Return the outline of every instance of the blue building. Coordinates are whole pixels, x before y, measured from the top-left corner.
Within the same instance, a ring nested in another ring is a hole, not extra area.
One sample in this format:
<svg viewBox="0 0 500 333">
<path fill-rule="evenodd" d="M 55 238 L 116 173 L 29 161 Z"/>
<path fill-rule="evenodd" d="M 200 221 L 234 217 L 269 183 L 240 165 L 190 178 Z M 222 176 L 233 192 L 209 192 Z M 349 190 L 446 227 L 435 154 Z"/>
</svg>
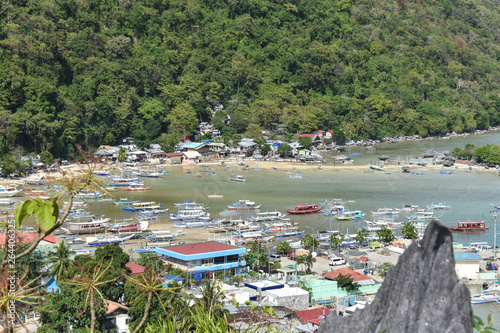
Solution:
<svg viewBox="0 0 500 333">
<path fill-rule="evenodd" d="M 184 270 L 188 273 L 195 274 L 195 278 L 204 278 L 213 276 L 213 272 L 223 270 L 228 271 L 232 275 L 236 275 L 240 273 L 240 268 L 247 264 L 240 256 L 246 253 L 246 248 L 217 242 L 205 242 L 201 243 L 178 245 L 161 248 L 156 248 L 155 252 L 161 256 L 165 265 L 172 265 L 172 267 Z"/>
</svg>

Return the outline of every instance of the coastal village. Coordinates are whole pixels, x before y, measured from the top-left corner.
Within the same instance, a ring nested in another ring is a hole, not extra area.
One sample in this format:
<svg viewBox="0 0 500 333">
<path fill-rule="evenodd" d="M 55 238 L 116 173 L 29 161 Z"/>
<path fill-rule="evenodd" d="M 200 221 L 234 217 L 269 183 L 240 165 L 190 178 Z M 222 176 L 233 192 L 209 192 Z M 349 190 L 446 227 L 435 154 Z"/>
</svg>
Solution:
<svg viewBox="0 0 500 333">
<path fill-rule="evenodd" d="M 371 212 L 348 210 L 346 201 L 339 199 L 298 206 L 285 212 L 260 211 L 260 206 L 251 200 L 238 200 L 227 210 L 247 213 L 247 218 L 241 220 L 225 219 L 215 220 L 203 204 L 188 200 L 175 203 L 177 213 L 170 213 L 158 202 L 131 201 L 127 194 L 147 192 L 151 187 L 146 180 L 164 177 L 169 168 L 183 167 L 185 171 L 203 178 L 221 169 L 258 170 L 265 168 L 294 177 L 302 177 L 300 172 L 290 173 L 300 164 L 300 170 L 317 169 L 327 165 L 350 166 L 345 147 L 336 147 L 328 130 L 300 135 L 311 139 L 312 145 L 306 149 L 297 141 L 287 144 L 293 149 L 289 157 L 279 157 L 278 147 L 285 143 L 278 140 L 266 140 L 272 149 L 264 156 L 259 145 L 253 139 L 244 139 L 230 146 L 214 140 L 192 142 L 187 140 L 176 147 L 176 152 L 165 154 L 157 144 L 140 151 L 131 138 L 124 138 L 118 146 L 102 146 L 93 154 L 96 164 L 95 174 L 99 185 L 92 189 L 87 187 L 75 193 L 71 208 L 61 207 L 60 213 L 68 209 L 67 221 L 37 244 L 36 250 L 46 256 L 65 245 L 73 257 L 92 257 L 97 250 L 115 246 L 130 254 L 122 269 L 129 276 L 147 275 L 152 268 L 138 263 L 148 256 L 164 266 L 160 280 L 163 286 L 176 286 L 181 293 L 198 300 L 210 285 L 215 285 L 220 292 L 216 301 L 223 305 L 229 327 L 236 330 L 259 329 L 271 325 L 283 332 L 315 332 L 329 315 L 348 316 L 370 304 L 389 271 L 410 244 L 420 240 L 428 222 L 437 218 L 435 212 L 453 209 L 443 203 L 432 203 L 426 207 L 408 205 L 395 209 L 382 208 Z M 469 245 L 454 244 L 455 267 L 458 278 L 469 285 L 479 286 L 482 292 L 471 299 L 472 305 L 500 301 L 495 291 L 499 290 L 496 251 L 484 241 Z M 40 171 L 1 186 L 3 213 L 11 219 L 20 201 L 39 198 L 49 200 L 54 187 L 60 186 L 60 173 L 79 174 L 87 165 L 59 161 L 54 171 Z M 366 219 L 367 228 L 357 234 L 343 235 L 333 229 L 305 233 L 292 223 L 290 217 L 304 214 L 327 214 L 337 221 Z M 449 152 L 427 152 L 415 161 L 391 161 L 381 156 L 376 166 L 364 166 L 365 172 L 405 171 L 404 167 L 421 167 L 423 162 L 430 167 L 443 168 L 443 162 L 449 160 Z M 104 299 L 105 331 L 131 332 L 129 312 L 130 301 L 122 294 L 114 300 Z M 133 213 L 131 220 L 114 221 L 94 211 L 88 211 L 94 202 L 113 201 L 117 208 Z M 33 332 L 39 326 L 41 313 L 36 307 L 28 306 L 22 310 L 21 320 L 16 323 L 20 331 Z M 38 284 L 47 293 L 58 293 L 62 289 L 56 275 L 50 276 L 44 273 Z M 37 236 L 33 227 L 27 224 L 16 237 L 19 244 L 30 244 Z M 487 231 L 484 223 L 468 221 L 458 225 L 453 231 Z M 403 225 L 394 221 L 394 216 L 406 216 L 409 221 L 405 230 L 396 237 L 394 231 Z M 338 157 L 327 164 L 320 151 L 338 150 Z M 470 164 L 457 162 L 450 170 L 471 168 Z M 200 126 L 200 134 L 212 133 L 213 129 L 205 124 Z M 176 232 L 162 231 L 164 223 L 174 224 Z M 246 182 L 245 177 L 234 175 L 228 182 Z M 118 160 L 121 149 L 126 149 L 126 159 Z M 45 263 L 42 272 L 49 272 L 53 263 Z M 212 194 L 209 199 L 223 198 L 221 194 Z M 351 141 L 350 145 L 367 145 Z M 206 235 L 219 235 L 211 240 Z M 5 236 L 0 243 L 7 244 Z"/>
</svg>

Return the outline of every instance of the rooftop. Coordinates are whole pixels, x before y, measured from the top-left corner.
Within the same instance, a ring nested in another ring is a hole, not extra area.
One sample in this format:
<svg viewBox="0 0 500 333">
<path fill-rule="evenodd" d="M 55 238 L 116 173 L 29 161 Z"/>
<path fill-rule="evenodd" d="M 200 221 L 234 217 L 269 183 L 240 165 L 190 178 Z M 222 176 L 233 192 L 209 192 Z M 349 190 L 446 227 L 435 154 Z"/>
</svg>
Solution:
<svg viewBox="0 0 500 333">
<path fill-rule="evenodd" d="M 205 242 L 203 243 L 187 244 L 183 245 L 179 245 L 164 247 L 164 249 L 177 253 L 187 255 L 215 252 L 239 249 L 241 248 L 236 246 L 217 242 Z"/>
<path fill-rule="evenodd" d="M 309 323 L 311 321 L 319 318 L 323 318 L 324 320 L 325 315 L 329 314 L 331 311 L 328 309 L 324 307 L 319 307 L 321 308 L 317 308 L 300 311 L 296 311 L 295 313 L 298 317 L 301 322 L 305 324 Z"/>
<path fill-rule="evenodd" d="M 124 265 L 128 268 L 129 268 L 133 275 L 134 274 L 141 274 L 147 271 L 147 267 L 131 262 L 128 263 Z"/>
<path fill-rule="evenodd" d="M 347 276 L 353 279 L 354 282 L 359 281 L 372 279 L 372 278 L 363 274 L 357 272 L 348 268 L 343 268 L 335 270 L 322 274 L 326 279 L 335 280 L 341 273 L 343 276 Z"/>
<path fill-rule="evenodd" d="M 107 314 L 109 314 L 117 310 L 118 309 L 122 309 L 128 311 L 129 309 L 129 308 L 123 305 L 116 302 L 110 301 L 111 300 L 106 300 L 106 302 L 108 307 L 106 313 Z"/>
<path fill-rule="evenodd" d="M 483 259 L 480 255 L 476 253 L 460 252 L 454 252 L 454 257 L 456 261 L 482 261 Z"/>
</svg>

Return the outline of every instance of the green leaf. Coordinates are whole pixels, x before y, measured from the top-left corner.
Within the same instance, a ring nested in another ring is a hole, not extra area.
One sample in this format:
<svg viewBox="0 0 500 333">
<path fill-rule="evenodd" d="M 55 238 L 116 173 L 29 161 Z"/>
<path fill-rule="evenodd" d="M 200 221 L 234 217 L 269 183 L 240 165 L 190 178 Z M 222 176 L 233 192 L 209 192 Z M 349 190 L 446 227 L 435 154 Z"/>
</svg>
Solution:
<svg viewBox="0 0 500 333">
<path fill-rule="evenodd" d="M 41 206 L 36 207 L 36 217 L 38 221 L 40 228 L 45 231 L 51 228 L 55 223 L 59 215 L 58 205 L 47 199 Z"/>
<path fill-rule="evenodd" d="M 14 217 L 15 224 L 16 228 L 20 228 L 21 225 L 23 221 L 26 217 L 31 217 L 35 212 L 36 206 L 37 208 L 38 202 L 34 199 L 28 199 L 22 203 L 17 207 L 15 216 Z"/>
</svg>

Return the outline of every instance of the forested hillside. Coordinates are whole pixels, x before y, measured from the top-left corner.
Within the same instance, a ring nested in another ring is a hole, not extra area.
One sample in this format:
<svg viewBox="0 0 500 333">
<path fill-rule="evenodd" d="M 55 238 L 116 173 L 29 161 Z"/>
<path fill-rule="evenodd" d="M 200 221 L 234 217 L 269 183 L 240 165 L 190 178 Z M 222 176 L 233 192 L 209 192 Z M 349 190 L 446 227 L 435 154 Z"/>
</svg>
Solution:
<svg viewBox="0 0 500 333">
<path fill-rule="evenodd" d="M 329 129 L 343 130 L 347 137 L 353 139 L 419 134 L 424 136 L 452 131 L 461 132 L 500 124 L 500 5 L 498 0 L 272 0 L 117 0 L 12 0 L 2 2 L 0 14 L 0 153 L 4 154 L 17 145 L 30 152 L 50 151 L 55 156 L 65 157 L 78 142 L 86 147 L 115 143 L 122 136 L 132 136 L 141 146 L 158 140 L 169 145 L 175 143 L 181 135 L 192 132 L 200 120 L 206 121 L 212 118 L 211 109 L 220 102 L 231 119 L 229 128 L 222 123 L 227 114 L 219 111 L 212 120 L 228 138 L 234 134 L 268 128 L 274 122 L 284 124 L 289 132 Z"/>
</svg>

